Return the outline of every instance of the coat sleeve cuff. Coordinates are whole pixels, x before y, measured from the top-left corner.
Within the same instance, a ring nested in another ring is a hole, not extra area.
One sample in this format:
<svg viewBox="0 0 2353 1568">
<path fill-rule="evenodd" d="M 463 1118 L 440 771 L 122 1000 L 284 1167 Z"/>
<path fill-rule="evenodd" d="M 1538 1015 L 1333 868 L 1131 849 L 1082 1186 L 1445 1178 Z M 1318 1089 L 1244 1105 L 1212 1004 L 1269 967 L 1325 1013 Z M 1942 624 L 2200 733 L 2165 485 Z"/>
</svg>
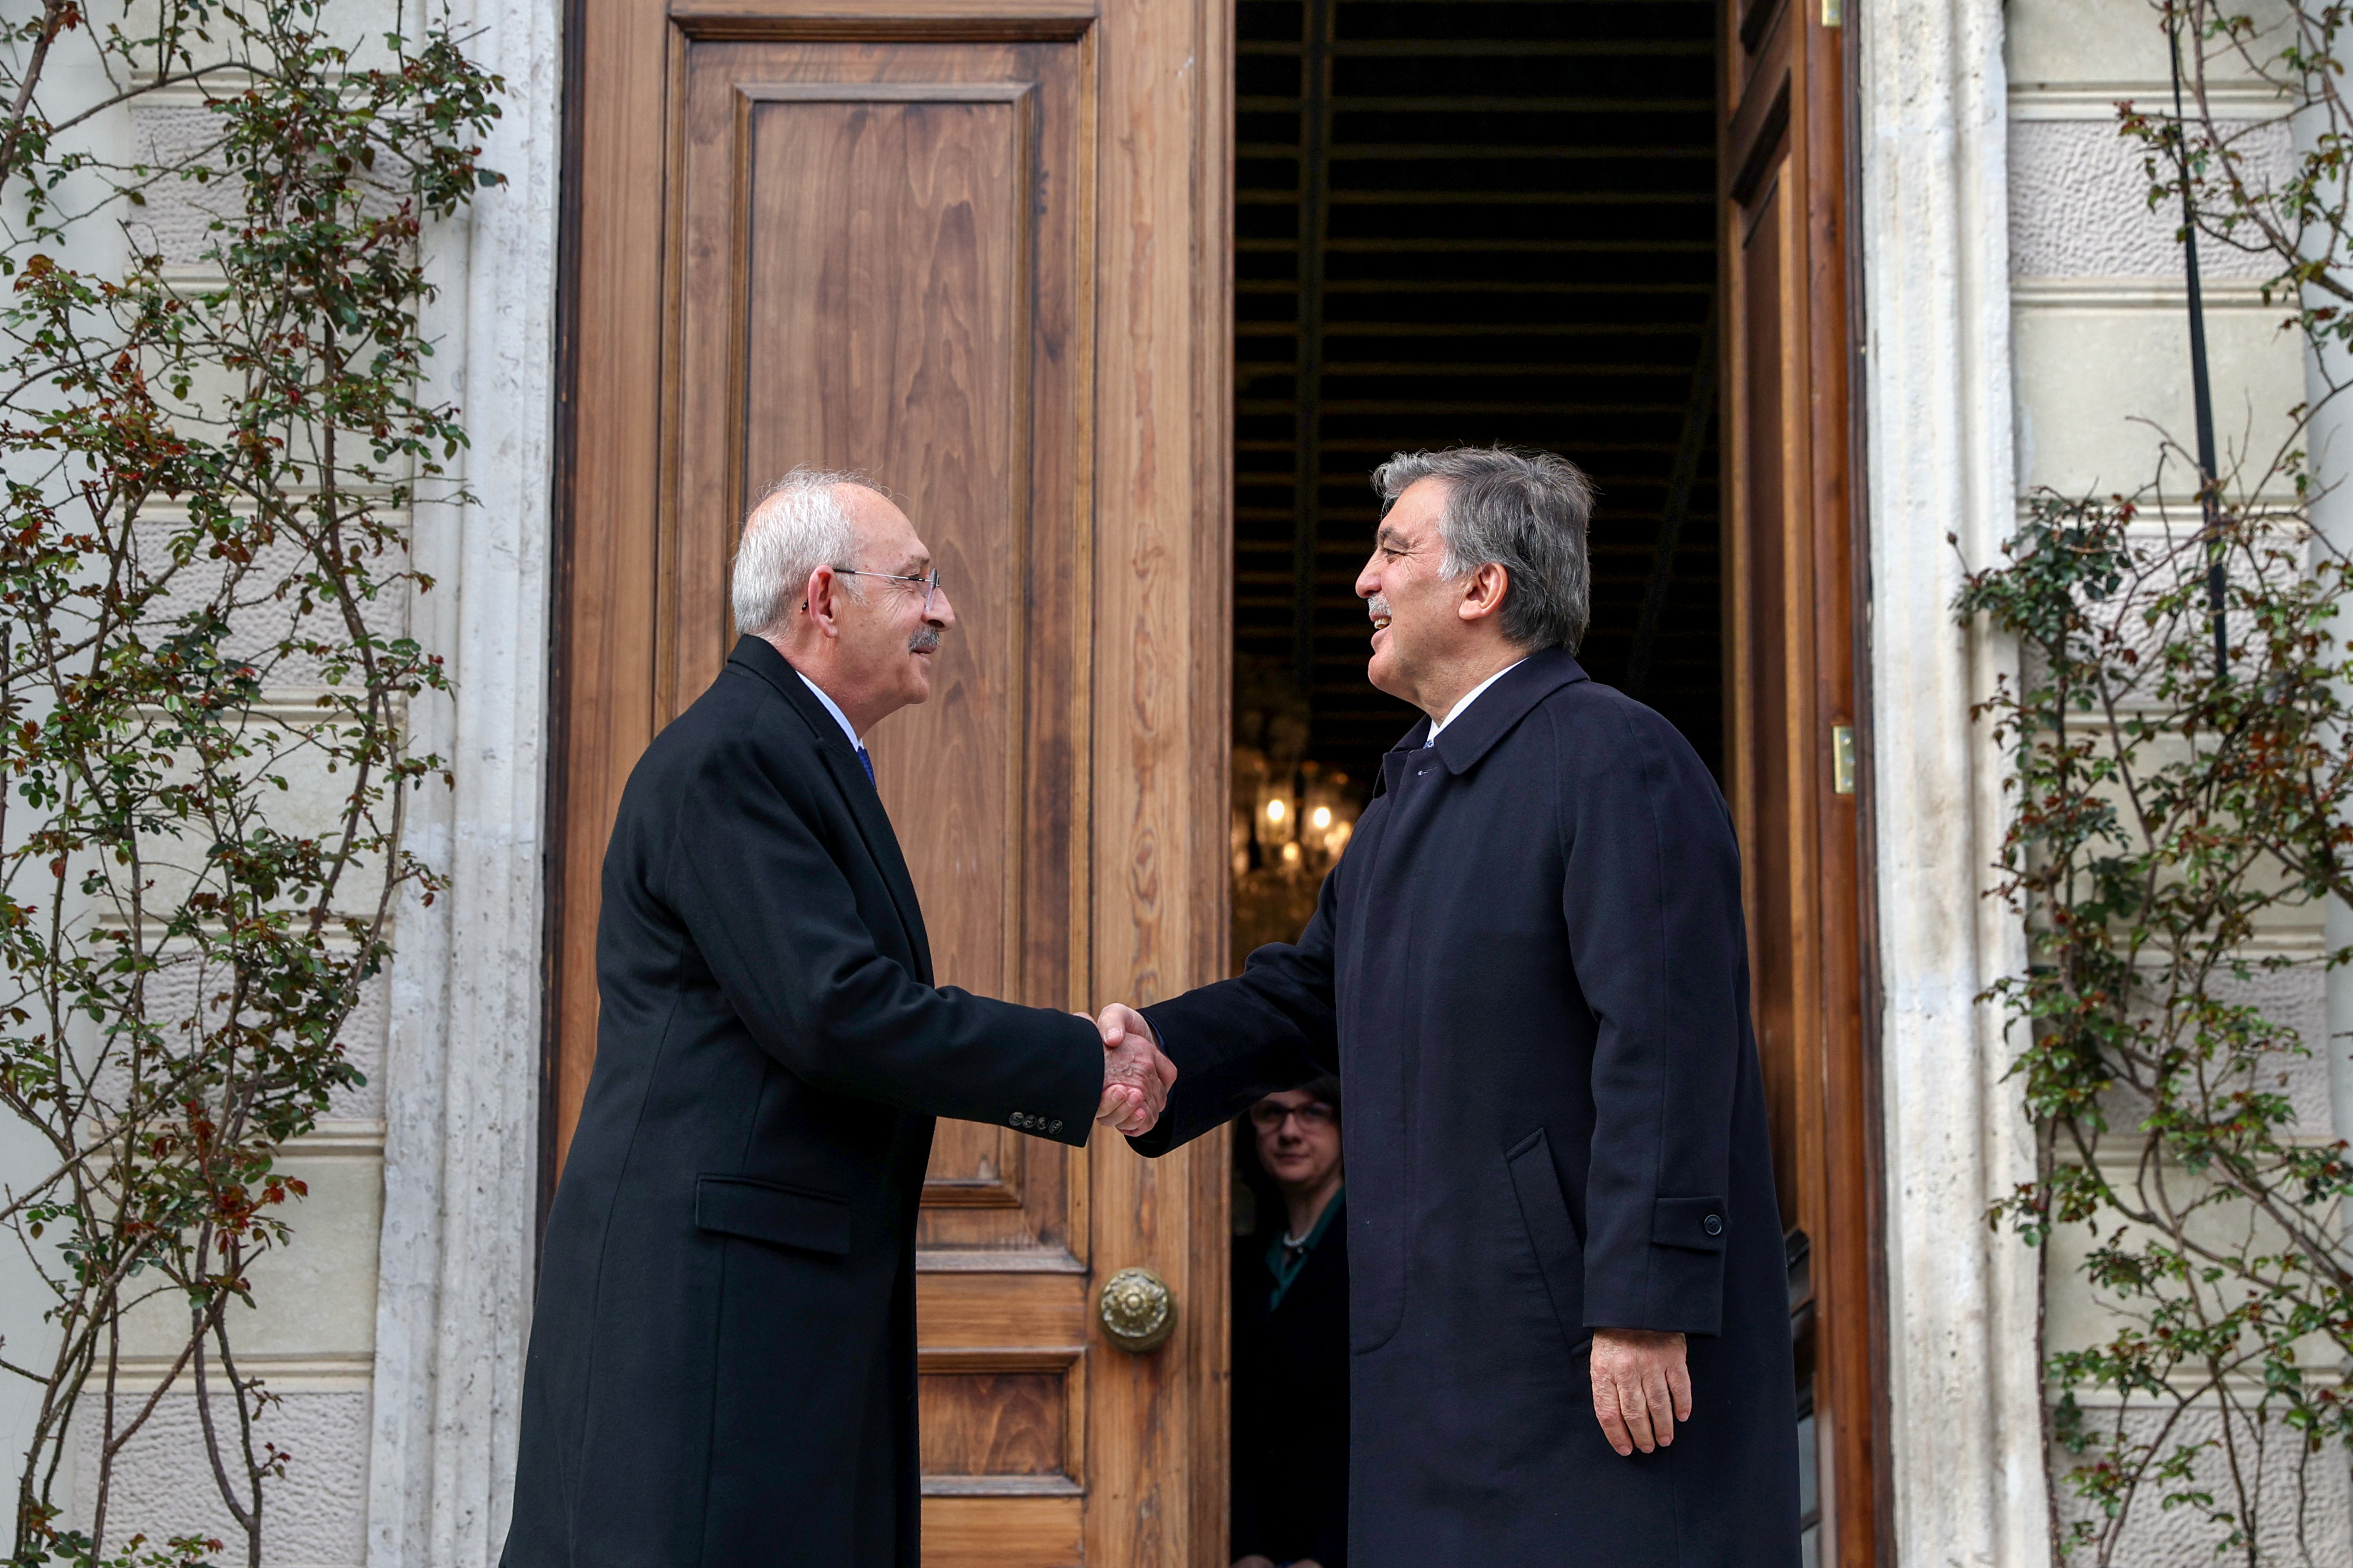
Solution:
<svg viewBox="0 0 2353 1568">
<path fill-rule="evenodd" d="M 1172 1150 L 1184 1141 L 1178 1137 L 1179 1107 L 1173 1102 L 1148 1132 L 1128 1137 L 1127 1141 L 1134 1151 L 1145 1157 L 1155 1158 Z M 1161 1049 L 1175 1058 L 1169 1041 L 1168 1017 L 1173 1010 L 1180 1015 L 1178 1028 L 1182 1032 L 1181 1009 L 1171 1009 L 1164 1003 L 1146 1006 L 1139 1010 L 1151 1028 Z M 1187 1087 L 1180 1063 L 1178 1084 Z"/>
<path fill-rule="evenodd" d="M 1596 1329 L 1632 1329 L 1713 1336 L 1721 1332 L 1726 1240 L 1728 1236 L 1727 1206 L 1720 1196 L 1660 1197 L 1653 1202 L 1648 1245 L 1589 1253 L 1586 1260 L 1585 1327 Z"/>
<path fill-rule="evenodd" d="M 1150 1132 L 1128 1140 L 1137 1153 L 1155 1157 L 1223 1125 L 1263 1093 L 1304 1082 L 1328 1069 L 1300 1052 L 1296 1028 L 1276 1009 L 1252 994 L 1244 981 L 1217 983 L 1139 1010 L 1180 1072 L 1165 1113 Z"/>
<path fill-rule="evenodd" d="M 1053 1083 L 1041 1085 L 1022 1107 L 1010 1110 L 1000 1123 L 1031 1135 L 1079 1148 L 1087 1144 L 1103 1094 L 1102 1041 L 1092 1026 L 1073 1016 L 1067 1022 L 1082 1045 L 1074 1047 Z"/>
</svg>

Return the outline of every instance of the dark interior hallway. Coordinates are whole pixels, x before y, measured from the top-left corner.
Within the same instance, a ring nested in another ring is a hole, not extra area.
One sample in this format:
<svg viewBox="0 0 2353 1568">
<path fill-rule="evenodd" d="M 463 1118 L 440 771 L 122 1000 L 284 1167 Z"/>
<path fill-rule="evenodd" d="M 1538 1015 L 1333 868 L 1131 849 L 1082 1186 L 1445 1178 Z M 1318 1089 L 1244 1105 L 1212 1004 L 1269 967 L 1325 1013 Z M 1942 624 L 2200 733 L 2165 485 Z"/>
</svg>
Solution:
<svg viewBox="0 0 2353 1568">
<path fill-rule="evenodd" d="M 1376 521 L 1367 470 L 1398 448 L 1496 440 L 1557 449 L 1586 468 L 1603 492 L 1593 531 L 1594 621 L 1582 658 L 1596 678 L 1634 692 L 1674 720 L 1719 773 L 1722 742 L 1715 374 L 1708 327 L 1716 277 L 1713 0 L 1240 0 L 1238 8 L 1236 535 L 1237 742 L 1266 751 L 1279 770 L 1290 752 L 1360 778 L 1412 716 L 1364 682 L 1366 618 L 1350 588 Z"/>
</svg>

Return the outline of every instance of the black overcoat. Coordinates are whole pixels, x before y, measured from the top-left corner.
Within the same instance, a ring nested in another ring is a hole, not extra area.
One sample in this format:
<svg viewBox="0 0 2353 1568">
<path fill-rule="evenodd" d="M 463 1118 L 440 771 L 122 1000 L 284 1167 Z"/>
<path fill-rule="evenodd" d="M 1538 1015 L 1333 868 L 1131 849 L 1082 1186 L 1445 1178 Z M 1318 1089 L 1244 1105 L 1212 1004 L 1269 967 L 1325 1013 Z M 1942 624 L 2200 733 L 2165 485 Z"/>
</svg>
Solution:
<svg viewBox="0 0 2353 1568">
<path fill-rule="evenodd" d="M 1229 1550 L 1234 1558 L 1256 1552 L 1280 1563 L 1305 1558 L 1324 1568 L 1347 1568 L 1347 1297 L 1345 1208 L 1306 1257 L 1278 1305 L 1271 1301 L 1274 1279 L 1267 1260 L 1271 1242 L 1286 1229 L 1283 1209 L 1276 1203 L 1261 1232 L 1237 1243 L 1232 1257 L 1231 1410 Z"/>
<path fill-rule="evenodd" d="M 526 1373 L 508 1568 L 916 1567 L 918 1539 L 913 1237 L 935 1116 L 1008 1123 L 1073 1145 L 1085 1142 L 1103 1085 L 1101 1039 L 1084 1020 L 934 987 L 917 900 L 886 814 L 843 731 L 770 645 L 744 638 L 715 684 L 658 737 L 629 776 L 605 862 L 597 948 L 600 1012 L 596 1061 L 547 1226 Z"/>
<path fill-rule="evenodd" d="M 1154 1153 L 1219 1125 L 1258 1096 L 1336 1068 L 1344 1080 L 1351 1333 L 1350 1549 L 1354 1568 L 1487 1563 L 1792 1567 L 1799 1562 L 1797 1435 L 1783 1247 L 1749 1008 L 1738 858 L 1728 815 L 1706 769 L 1672 725 L 1552 649 L 1500 678 L 1426 750 L 1427 720 L 1385 757 L 1373 797 L 1302 939 L 1252 953 L 1243 975 L 1145 1010 L 1180 1071 L 1168 1114 L 1137 1146 Z M 1685 1331 L 1695 1409 L 1671 1448 L 1620 1458 L 1591 1414 L 1588 1356 L 1597 1326 Z"/>
</svg>

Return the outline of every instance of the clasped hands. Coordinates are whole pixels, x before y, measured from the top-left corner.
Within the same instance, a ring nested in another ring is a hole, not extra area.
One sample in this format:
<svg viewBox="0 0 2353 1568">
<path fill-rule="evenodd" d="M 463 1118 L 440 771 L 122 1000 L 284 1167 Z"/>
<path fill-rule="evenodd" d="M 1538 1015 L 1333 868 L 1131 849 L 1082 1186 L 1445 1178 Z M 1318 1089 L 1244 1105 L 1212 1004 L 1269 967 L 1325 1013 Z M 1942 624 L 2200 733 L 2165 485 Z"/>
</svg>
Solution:
<svg viewBox="0 0 2353 1568">
<path fill-rule="evenodd" d="M 1676 1424 L 1689 1419 L 1694 1408 L 1683 1334 L 1605 1328 L 1596 1331 L 1588 1362 L 1595 1416 L 1611 1447 L 1623 1456 L 1672 1444 Z M 1161 1051 L 1148 1023 L 1130 1006 L 1113 1003 L 1093 1020 L 1104 1047 L 1104 1089 L 1096 1120 L 1126 1135 L 1148 1132 L 1165 1108 L 1168 1090 L 1177 1078 L 1177 1068 Z"/>
<path fill-rule="evenodd" d="M 1104 1081 L 1097 1121 L 1125 1135 L 1137 1135 L 1150 1131 L 1165 1108 L 1169 1089 L 1176 1079 L 1177 1068 L 1161 1051 L 1150 1026 L 1132 1007 L 1113 1003 L 1090 1022 L 1096 1026 L 1104 1047 Z"/>
</svg>

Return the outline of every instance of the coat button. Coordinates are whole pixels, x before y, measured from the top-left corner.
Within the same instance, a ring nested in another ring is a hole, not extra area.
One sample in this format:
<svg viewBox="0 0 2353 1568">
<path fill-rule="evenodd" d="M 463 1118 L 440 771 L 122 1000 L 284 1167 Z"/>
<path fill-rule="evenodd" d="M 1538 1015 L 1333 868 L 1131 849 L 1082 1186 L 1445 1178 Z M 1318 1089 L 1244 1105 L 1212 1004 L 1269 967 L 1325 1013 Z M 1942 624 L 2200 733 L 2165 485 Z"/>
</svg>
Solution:
<svg viewBox="0 0 2353 1568">
<path fill-rule="evenodd" d="M 1063 1124 L 1061 1119 L 1056 1119 L 1050 1123 L 1047 1130 L 1050 1132 L 1059 1132 Z"/>
<path fill-rule="evenodd" d="M 1710 1237 L 1721 1236 L 1724 1228 L 1724 1222 L 1718 1215 L 1709 1214 L 1702 1220 L 1703 1230 Z"/>
<path fill-rule="evenodd" d="M 1009 1118 L 1010 1124 L 1017 1128 L 1025 1128 L 1027 1124 L 1027 1118 L 1024 1113 L 1015 1111 Z"/>
</svg>

